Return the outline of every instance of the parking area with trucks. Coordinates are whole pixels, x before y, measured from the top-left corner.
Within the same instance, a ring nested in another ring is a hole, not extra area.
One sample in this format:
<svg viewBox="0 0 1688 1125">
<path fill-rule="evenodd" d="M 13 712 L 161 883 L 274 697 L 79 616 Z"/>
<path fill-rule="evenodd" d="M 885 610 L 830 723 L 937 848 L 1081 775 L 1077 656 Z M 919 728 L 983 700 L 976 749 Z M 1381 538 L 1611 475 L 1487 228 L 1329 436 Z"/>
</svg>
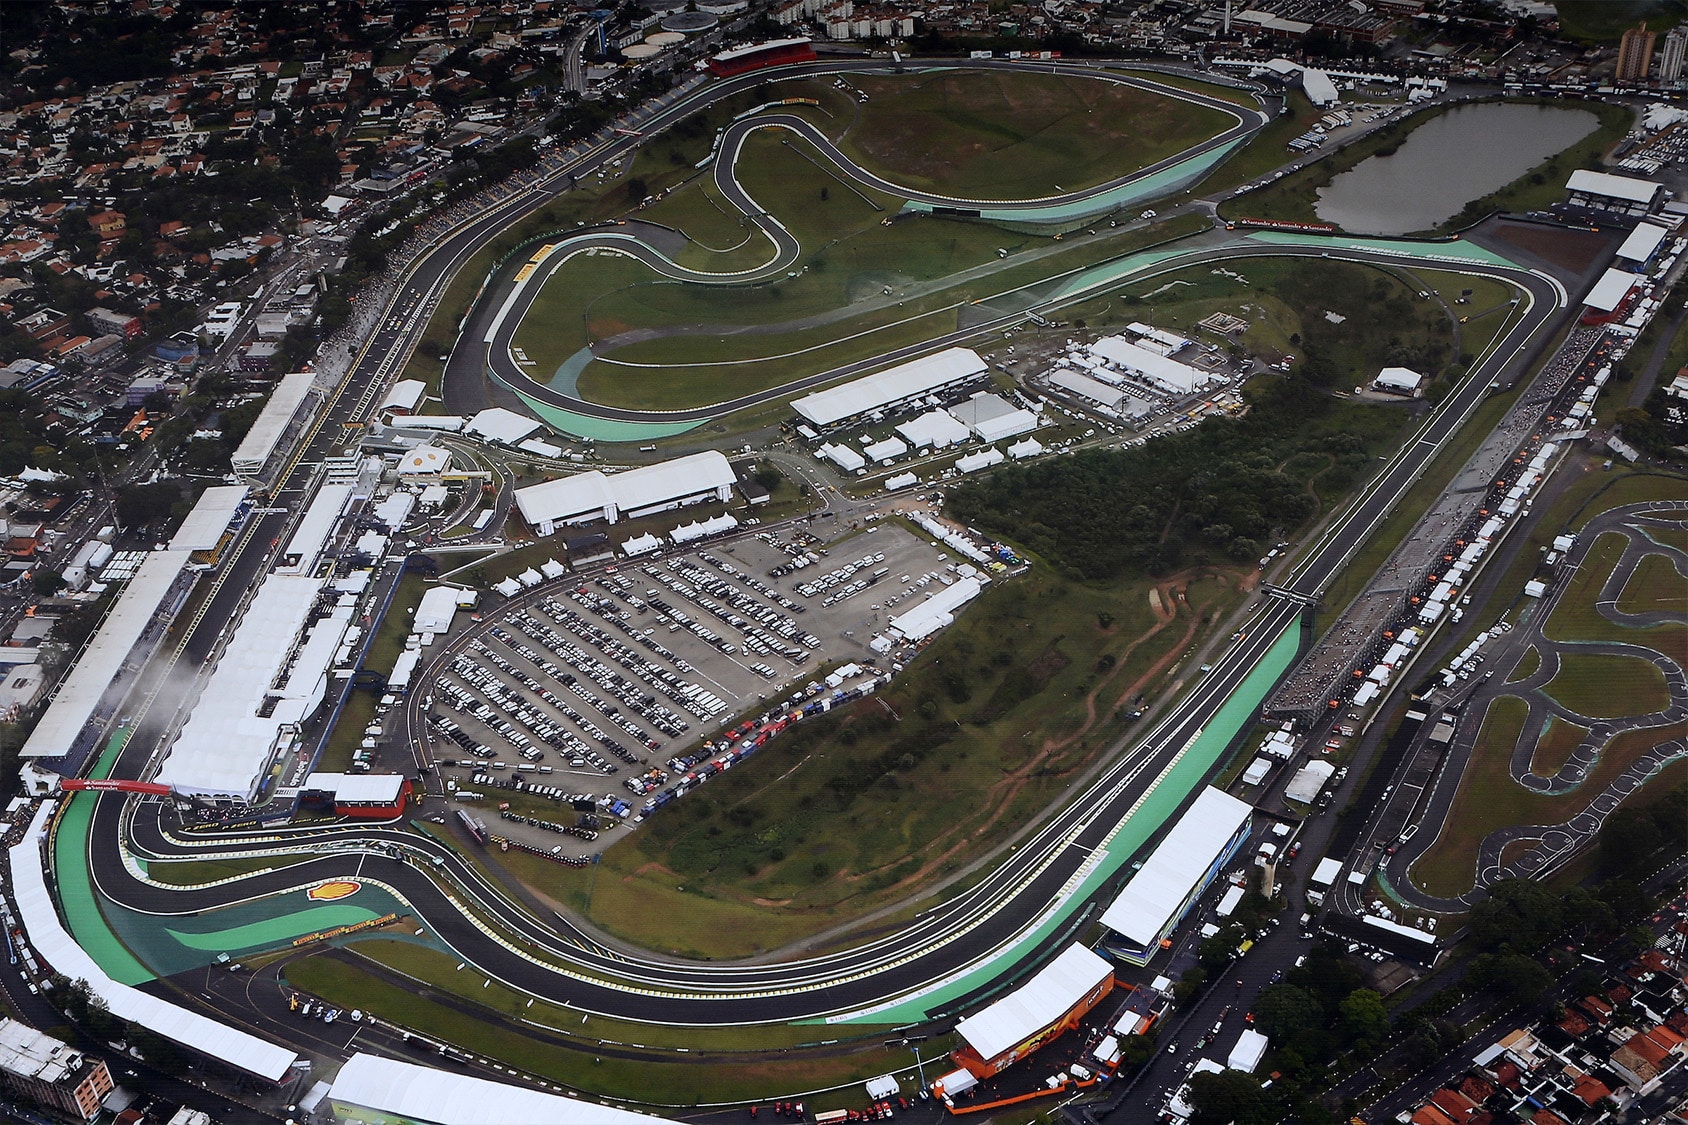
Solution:
<svg viewBox="0 0 1688 1125">
<path fill-rule="evenodd" d="M 602 850 L 601 834 L 635 823 L 684 793 L 777 735 L 806 708 L 820 709 L 840 691 L 868 690 L 891 668 L 868 647 L 887 619 L 946 587 L 956 564 L 945 551 L 899 523 L 847 530 L 829 543 L 801 531 L 762 535 L 620 564 L 586 576 L 565 576 L 523 593 L 455 639 L 435 662 L 425 683 L 420 731 L 448 798 L 456 807 L 472 809 L 486 832 L 560 857 Z M 827 676 L 842 665 L 845 677 Z"/>
</svg>

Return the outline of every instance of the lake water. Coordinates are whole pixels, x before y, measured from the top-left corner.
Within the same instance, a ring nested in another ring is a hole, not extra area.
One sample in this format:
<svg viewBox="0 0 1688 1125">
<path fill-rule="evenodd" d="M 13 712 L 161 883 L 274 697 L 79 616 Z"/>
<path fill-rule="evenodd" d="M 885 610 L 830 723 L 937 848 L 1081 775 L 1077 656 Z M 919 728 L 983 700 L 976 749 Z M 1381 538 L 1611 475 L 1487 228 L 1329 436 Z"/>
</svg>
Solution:
<svg viewBox="0 0 1688 1125">
<path fill-rule="evenodd" d="M 1501 188 L 1546 159 L 1592 133 L 1598 126 L 1598 116 L 1587 110 L 1523 104 L 1485 103 L 1457 106 L 1415 129 L 1393 154 L 1371 156 L 1321 189 L 1315 211 L 1319 218 L 1354 233 L 1397 235 L 1430 229 L 1458 214 L 1467 203 Z"/>
</svg>

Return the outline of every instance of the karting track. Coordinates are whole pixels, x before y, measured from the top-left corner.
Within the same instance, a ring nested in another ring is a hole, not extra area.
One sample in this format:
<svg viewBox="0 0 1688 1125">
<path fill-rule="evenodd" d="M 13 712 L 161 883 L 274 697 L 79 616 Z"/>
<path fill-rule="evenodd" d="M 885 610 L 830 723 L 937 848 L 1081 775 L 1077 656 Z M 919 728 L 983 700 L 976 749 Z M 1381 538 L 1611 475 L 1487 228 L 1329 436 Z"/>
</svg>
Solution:
<svg viewBox="0 0 1688 1125">
<path fill-rule="evenodd" d="M 1177 786 L 1162 783 L 1298 618 L 1299 602 L 1270 596 L 1261 602 L 1239 638 L 1167 718 L 1120 753 L 1101 775 L 976 887 L 920 915 L 901 930 L 854 949 L 771 964 L 703 964 L 672 961 L 628 949 L 609 950 L 556 921 L 537 917 L 512 902 L 450 849 L 413 833 L 362 824 L 239 835 L 184 837 L 169 831 L 172 812 L 116 794 L 85 794 L 75 799 L 96 802 L 87 845 L 96 886 L 111 902 L 160 916 L 205 911 L 357 874 L 387 886 L 463 959 L 513 987 L 588 1011 L 646 1021 L 697 1024 L 738 1024 L 850 1016 L 902 1023 L 955 1011 L 984 985 L 1026 972 L 1062 941 L 1090 907 L 1118 889 L 1113 879 L 1074 895 L 1121 824 L 1153 797 L 1153 825 L 1133 824 L 1144 836 L 1172 815 L 1196 782 L 1180 775 Z M 1461 268 L 1516 283 L 1525 295 L 1507 331 L 1316 544 L 1287 586 L 1295 595 L 1320 591 L 1485 397 L 1488 384 L 1521 362 L 1564 307 L 1564 292 L 1550 279 L 1515 267 L 1474 262 Z M 385 376 L 395 368 L 431 298 L 458 263 L 551 188 L 539 188 L 531 199 L 506 201 L 451 235 L 401 284 L 393 309 L 278 489 L 284 495 L 302 490 L 346 419 L 360 417 Z M 200 888 L 173 889 L 142 879 L 125 858 L 126 847 L 138 855 L 207 857 L 337 849 L 289 868 Z M 267 553 L 260 546 L 281 535 L 283 516 L 268 516 L 246 533 L 206 611 L 189 623 L 180 650 L 188 660 L 208 652 Z M 139 777 L 171 726 L 170 716 L 147 710 L 112 776 Z M 1306 249 L 1250 242 L 1183 255 L 1158 269 L 1259 254 L 1307 254 Z M 1402 252 L 1327 244 L 1329 256 L 1400 265 Z M 464 899 L 472 899 L 507 932 L 496 935 L 464 914 Z M 899 1007 L 897 1000 L 938 981 L 955 987 Z M 279 912 L 297 905 L 297 896 L 273 899 Z M 716 97 L 732 91 L 732 82 L 706 88 Z M 1438 260 L 1424 264 L 1448 270 L 1446 243 Z"/>
</svg>

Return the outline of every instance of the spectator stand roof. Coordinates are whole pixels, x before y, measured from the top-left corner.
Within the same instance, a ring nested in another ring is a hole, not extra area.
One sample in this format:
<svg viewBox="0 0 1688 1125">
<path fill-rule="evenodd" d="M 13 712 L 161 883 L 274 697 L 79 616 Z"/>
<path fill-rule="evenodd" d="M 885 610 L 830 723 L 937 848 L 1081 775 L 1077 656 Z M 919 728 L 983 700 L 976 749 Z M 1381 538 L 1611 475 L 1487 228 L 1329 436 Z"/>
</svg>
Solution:
<svg viewBox="0 0 1688 1125">
<path fill-rule="evenodd" d="M 542 428 L 542 424 L 535 419 L 502 408 L 492 407 L 481 411 L 472 417 L 464 427 L 464 432 L 490 441 L 513 445 Z"/>
<path fill-rule="evenodd" d="M 792 402 L 794 410 L 812 424 L 824 427 L 938 390 L 985 373 L 988 369 L 983 359 L 971 349 L 954 347 L 871 375 L 800 397 Z"/>
<path fill-rule="evenodd" d="M 67 754 L 120 672 L 129 655 L 157 613 L 189 559 L 190 551 L 171 550 L 149 553 L 57 691 L 51 703 L 19 753 L 25 758 L 53 758 Z"/>
<path fill-rule="evenodd" d="M 1572 172 L 1567 182 L 1568 191 L 1625 200 L 1630 203 L 1649 204 L 1662 189 L 1661 183 L 1584 169 L 1579 169 Z"/>
<path fill-rule="evenodd" d="M 1212 872 L 1233 838 L 1250 820 L 1253 809 L 1249 804 L 1212 787 L 1205 787 L 1101 917 L 1102 924 L 1140 947 L 1152 946 L 1185 910 L 1192 895 Z"/>
<path fill-rule="evenodd" d="M 375 1111 L 384 1118 L 443 1125 L 533 1125 L 536 1121 L 554 1125 L 639 1125 L 666 1119 L 574 1098 L 443 1071 L 358 1052 L 340 1070 L 328 1095 L 343 1118 L 357 1115 L 346 1110 L 359 1109 Z"/>
<path fill-rule="evenodd" d="M 990 1060 L 1061 1020 L 1073 1007 L 1113 973 L 1112 964 L 1088 948 L 1075 942 L 1016 990 L 976 1014 L 959 1021 L 955 1030 L 982 1059 Z"/>
<path fill-rule="evenodd" d="M 283 376 L 231 459 L 238 472 L 245 465 L 248 472 L 259 472 L 270 457 L 276 446 L 311 391 L 315 381 L 315 373 L 303 372 Z"/>
<path fill-rule="evenodd" d="M 221 485 L 206 488 L 169 543 L 170 550 L 183 551 L 210 550 L 218 545 L 240 505 L 250 491 L 245 485 Z"/>
<path fill-rule="evenodd" d="M 286 1079 L 300 1056 L 265 1040 L 203 1016 L 111 979 L 100 965 L 65 931 L 46 885 L 42 848 L 54 803 L 43 803 L 22 840 L 9 850 L 14 897 L 30 941 L 47 965 L 73 980 L 85 979 L 91 992 L 103 1000 L 113 1015 L 144 1027 L 161 1036 L 276 1084 Z"/>
<path fill-rule="evenodd" d="M 1637 275 L 1622 269 L 1612 268 L 1607 270 L 1591 289 L 1583 302 L 1588 307 L 1606 313 L 1617 310 L 1640 279 Z"/>
<path fill-rule="evenodd" d="M 1670 233 L 1666 228 L 1655 223 L 1641 222 L 1635 227 L 1616 252 L 1616 257 L 1622 260 L 1640 263 L 1648 261 L 1661 244 L 1669 237 Z"/>
</svg>

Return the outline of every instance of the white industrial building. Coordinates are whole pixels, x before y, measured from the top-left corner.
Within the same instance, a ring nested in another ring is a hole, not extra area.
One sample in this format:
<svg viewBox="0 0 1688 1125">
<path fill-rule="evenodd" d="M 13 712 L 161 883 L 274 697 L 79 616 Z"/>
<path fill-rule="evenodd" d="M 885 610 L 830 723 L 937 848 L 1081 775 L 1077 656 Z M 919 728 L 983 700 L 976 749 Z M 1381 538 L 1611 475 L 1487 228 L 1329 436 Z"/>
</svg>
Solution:
<svg viewBox="0 0 1688 1125">
<path fill-rule="evenodd" d="M 1125 960 L 1144 965 L 1246 838 L 1252 822 L 1252 806 L 1217 789 L 1205 787 L 1101 917 L 1102 924 L 1118 936 L 1114 943 Z"/>
<path fill-rule="evenodd" d="M 887 410 L 960 385 L 984 375 L 988 369 L 983 359 L 971 349 L 954 347 L 871 375 L 800 397 L 792 402 L 793 409 L 811 425 L 824 428 L 879 411 Z"/>
<path fill-rule="evenodd" d="M 436 477 L 451 470 L 454 457 L 449 449 L 430 444 L 423 444 L 406 451 L 398 456 L 395 469 L 399 477 Z"/>
<path fill-rule="evenodd" d="M 1382 392 L 1410 397 L 1417 395 L 1424 381 L 1424 375 L 1405 367 L 1387 367 L 1380 370 L 1373 382 L 1373 388 Z"/>
<path fill-rule="evenodd" d="M 1640 222 L 1631 232 L 1616 252 L 1616 259 L 1642 266 L 1651 261 L 1661 245 L 1670 237 L 1670 230 L 1656 222 Z"/>
<path fill-rule="evenodd" d="M 421 404 L 425 397 L 426 385 L 422 380 L 407 379 L 396 381 L 377 409 L 381 413 L 395 411 L 406 414 L 414 412 Z"/>
<path fill-rule="evenodd" d="M 1054 387 L 1096 404 L 1104 411 L 1123 418 L 1137 417 L 1148 412 L 1149 404 L 1114 386 L 1109 385 L 1082 373 L 1064 367 L 1056 369 L 1049 374 L 1048 381 Z"/>
<path fill-rule="evenodd" d="M 537 1121 L 555 1125 L 644 1125 L 665 1119 L 571 1097 L 434 1069 L 360 1052 L 342 1065 L 327 1096 L 338 1120 L 397 1120 L 429 1125 L 531 1125 Z"/>
<path fill-rule="evenodd" d="M 1335 772 L 1335 767 L 1330 761 L 1314 760 L 1306 763 L 1292 778 L 1286 787 L 1284 793 L 1285 798 L 1305 804 L 1313 803 Z"/>
<path fill-rule="evenodd" d="M 319 489 L 297 525 L 282 554 L 278 572 L 307 575 L 313 572 L 336 525 L 352 498 L 353 486 L 341 484 L 325 484 Z"/>
<path fill-rule="evenodd" d="M 592 471 L 516 490 L 516 506 L 525 520 L 541 535 L 551 535 L 558 526 L 604 520 L 611 523 L 701 502 L 730 500 L 736 477 L 724 454 L 712 450 L 613 474 Z"/>
<path fill-rule="evenodd" d="M 909 450 L 908 444 L 898 438 L 893 437 L 866 445 L 862 451 L 863 455 L 877 464 L 889 463 L 907 454 Z"/>
<path fill-rule="evenodd" d="M 1248 1027 L 1242 1031 L 1237 1042 L 1228 1054 L 1226 1064 L 1229 1069 L 1241 1071 L 1245 1073 L 1253 1073 L 1262 1060 L 1269 1043 L 1268 1037 Z"/>
<path fill-rule="evenodd" d="M 1118 371 L 1147 383 L 1170 395 L 1186 395 L 1221 380 L 1220 376 L 1174 359 L 1121 336 L 1103 337 L 1089 346 L 1089 352 L 1092 357 L 1103 361 Z"/>
<path fill-rule="evenodd" d="M 915 449 L 931 448 L 942 449 L 963 443 L 969 439 L 969 428 L 945 411 L 932 410 L 895 427 L 896 433 Z"/>
<path fill-rule="evenodd" d="M 313 372 L 286 374 L 278 383 L 264 407 L 232 457 L 232 468 L 236 475 L 251 479 L 260 479 L 274 454 L 310 412 L 307 403 L 311 396 L 315 380 Z"/>
<path fill-rule="evenodd" d="M 327 694 L 328 670 L 351 622 L 353 606 L 338 606 L 313 619 L 323 585 L 314 577 L 273 573 L 263 581 L 216 662 L 211 675 L 154 779 L 179 791 L 204 797 L 249 801 L 258 795 L 275 754 L 290 747 L 302 723 L 316 711 Z"/>
<path fill-rule="evenodd" d="M 994 446 L 986 449 L 959 457 L 955 463 L 955 469 L 964 474 L 971 473 L 1003 462 L 1004 454 Z"/>
<path fill-rule="evenodd" d="M 489 441 L 513 446 L 543 427 L 539 421 L 503 408 L 493 407 L 481 411 L 468 420 L 463 429 L 464 433 Z"/>
<path fill-rule="evenodd" d="M 444 633 L 450 630 L 461 602 L 461 595 L 466 592 L 471 595 L 471 605 L 474 591 L 464 591 L 448 586 L 434 586 L 425 591 L 418 605 L 413 618 L 411 631 L 417 633 Z"/>
<path fill-rule="evenodd" d="M 867 461 L 860 453 L 846 445 L 835 443 L 822 444 L 818 451 L 821 456 L 831 461 L 846 473 L 853 473 L 865 467 Z"/>
<path fill-rule="evenodd" d="M 983 586 L 976 578 L 961 578 L 925 601 L 902 613 L 891 618 L 888 623 L 889 629 L 906 641 L 912 643 L 922 640 L 953 622 L 955 611 L 978 595 Z"/>
<path fill-rule="evenodd" d="M 1028 432 L 1038 425 L 1038 416 L 1032 411 L 1017 407 L 993 392 L 977 392 L 962 402 L 948 408 L 948 414 L 981 441 L 991 443 Z"/>
</svg>

